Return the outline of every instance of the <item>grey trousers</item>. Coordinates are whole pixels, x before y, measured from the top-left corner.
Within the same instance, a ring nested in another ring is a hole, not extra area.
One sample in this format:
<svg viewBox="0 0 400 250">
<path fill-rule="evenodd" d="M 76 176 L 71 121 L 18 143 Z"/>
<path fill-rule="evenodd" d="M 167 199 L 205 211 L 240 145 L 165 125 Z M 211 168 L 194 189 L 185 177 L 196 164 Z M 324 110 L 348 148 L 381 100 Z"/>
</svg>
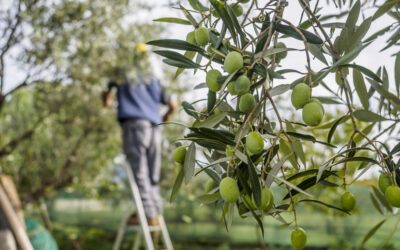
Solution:
<svg viewBox="0 0 400 250">
<path fill-rule="evenodd" d="M 147 218 L 152 218 L 162 213 L 162 199 L 161 199 L 159 183 L 161 166 L 161 127 L 157 126 L 152 127 L 152 125 L 149 121 L 141 119 L 135 119 L 121 122 L 123 134 L 123 147 L 128 161 L 133 171 L 141 196 Z"/>
</svg>

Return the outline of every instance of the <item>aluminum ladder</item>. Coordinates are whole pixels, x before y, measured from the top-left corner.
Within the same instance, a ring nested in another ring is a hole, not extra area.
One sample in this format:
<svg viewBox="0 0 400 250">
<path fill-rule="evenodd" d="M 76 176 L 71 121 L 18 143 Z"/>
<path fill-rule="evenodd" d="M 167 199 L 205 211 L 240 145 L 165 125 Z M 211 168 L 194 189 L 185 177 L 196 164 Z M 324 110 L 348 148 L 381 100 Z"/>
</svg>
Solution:
<svg viewBox="0 0 400 250">
<path fill-rule="evenodd" d="M 133 246 L 132 250 L 138 250 L 140 246 L 142 235 L 143 235 L 145 240 L 146 246 L 148 250 L 156 250 L 151 236 L 151 232 L 157 231 L 161 231 L 161 237 L 165 246 L 169 250 L 173 250 L 173 247 L 165 221 L 162 215 L 159 216 L 159 226 L 149 226 L 146 218 L 143 205 L 138 187 L 130 165 L 125 162 L 124 166 L 125 166 L 128 177 L 129 185 L 133 198 L 139 220 L 139 225 L 135 225 L 131 226 L 126 224 L 127 220 L 131 214 L 131 210 L 129 208 L 126 214 L 122 219 L 115 241 L 114 240 L 113 250 L 119 250 L 123 238 L 125 233 L 126 229 L 130 229 L 137 232 L 135 240 Z"/>
</svg>

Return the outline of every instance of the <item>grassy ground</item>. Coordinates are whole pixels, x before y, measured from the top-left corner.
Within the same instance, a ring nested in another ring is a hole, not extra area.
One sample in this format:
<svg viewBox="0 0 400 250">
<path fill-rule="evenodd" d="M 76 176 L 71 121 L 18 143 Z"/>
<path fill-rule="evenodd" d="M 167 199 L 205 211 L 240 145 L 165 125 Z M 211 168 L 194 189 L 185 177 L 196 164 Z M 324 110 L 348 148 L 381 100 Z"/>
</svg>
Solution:
<svg viewBox="0 0 400 250">
<path fill-rule="evenodd" d="M 224 225 L 218 222 L 221 211 L 216 211 L 212 206 L 202 207 L 195 201 L 182 201 L 172 205 L 166 204 L 164 213 L 170 233 L 176 249 L 259 249 L 258 240 L 259 231 L 253 219 L 245 219 L 235 218 L 230 232 L 226 232 Z M 368 189 L 359 187 L 352 191 L 359 196 L 358 209 L 352 216 L 334 216 L 325 214 L 312 207 L 299 205 L 298 210 L 298 222 L 307 232 L 308 238 L 307 249 L 326 249 L 341 250 L 352 249 L 361 243 L 362 239 L 372 227 L 384 218 L 373 209 L 368 197 Z M 126 212 L 118 206 L 113 208 L 109 207 L 101 211 L 76 211 L 59 210 L 50 212 L 55 226 L 55 235 L 61 249 L 73 249 L 72 242 L 79 243 L 83 249 L 111 249 L 113 241 L 121 219 Z M 264 221 L 265 234 L 264 241 L 269 249 L 290 249 L 290 232 L 294 227 L 280 228 L 281 223 L 268 216 Z M 393 229 L 399 217 L 388 220 L 367 243 L 364 249 L 400 249 L 400 228 L 396 231 L 389 245 L 382 248 L 382 244 Z M 130 249 L 134 236 L 134 232 L 127 232 L 121 249 Z M 285 218 L 290 221 L 291 214 L 285 214 Z"/>
</svg>

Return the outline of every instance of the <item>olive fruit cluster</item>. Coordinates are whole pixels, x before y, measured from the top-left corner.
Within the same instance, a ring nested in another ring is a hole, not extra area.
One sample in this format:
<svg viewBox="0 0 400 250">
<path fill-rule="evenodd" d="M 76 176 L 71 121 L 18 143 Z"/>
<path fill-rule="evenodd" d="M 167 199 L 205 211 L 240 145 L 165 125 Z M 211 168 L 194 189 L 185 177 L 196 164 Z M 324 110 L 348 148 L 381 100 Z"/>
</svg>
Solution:
<svg viewBox="0 0 400 250">
<path fill-rule="evenodd" d="M 323 118 L 324 114 L 324 110 L 323 106 L 319 100 L 315 98 L 311 98 L 310 88 L 308 84 L 302 83 L 298 83 L 294 88 L 292 92 L 291 99 L 292 104 L 297 110 L 302 108 L 302 115 L 304 123 L 310 126 L 316 126 L 320 124 Z"/>
<path fill-rule="evenodd" d="M 244 4 L 249 2 L 251 0 L 239 0 L 237 1 L 239 2 L 230 4 L 230 8 L 231 7 L 234 14 L 237 17 L 241 16 L 243 13 L 243 9 L 241 5 L 239 4 Z M 218 12 L 215 10 L 214 9 L 212 13 L 214 17 L 218 18 L 220 17 Z"/>
<path fill-rule="evenodd" d="M 400 188 L 397 186 L 393 185 L 393 182 L 390 174 L 384 173 L 382 173 L 379 177 L 378 183 L 379 185 L 380 190 L 385 194 L 386 199 L 392 207 L 400 207 Z"/>
<path fill-rule="evenodd" d="M 209 29 L 208 29 L 204 27 L 199 27 L 193 31 L 188 33 L 186 37 L 186 41 L 189 43 L 200 46 L 204 46 L 207 45 L 210 41 Z"/>
</svg>

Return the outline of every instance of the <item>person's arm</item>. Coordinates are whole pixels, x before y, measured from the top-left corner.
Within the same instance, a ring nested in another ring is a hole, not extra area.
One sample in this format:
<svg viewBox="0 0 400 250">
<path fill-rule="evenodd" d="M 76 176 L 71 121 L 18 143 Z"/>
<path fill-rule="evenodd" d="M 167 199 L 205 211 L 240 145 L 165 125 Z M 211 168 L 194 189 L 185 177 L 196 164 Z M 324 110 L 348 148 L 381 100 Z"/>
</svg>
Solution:
<svg viewBox="0 0 400 250">
<path fill-rule="evenodd" d="M 113 87 L 116 87 L 116 83 L 114 82 L 109 82 L 108 85 L 107 89 L 102 92 L 101 95 L 102 100 L 103 104 L 104 107 L 108 107 L 112 105 L 111 91 Z"/>
<path fill-rule="evenodd" d="M 176 110 L 177 106 L 176 102 L 175 101 L 171 99 L 168 104 L 168 109 L 166 113 L 164 115 L 162 120 L 164 121 L 162 122 L 166 122 L 170 120 L 171 118 L 172 113 Z"/>
</svg>

